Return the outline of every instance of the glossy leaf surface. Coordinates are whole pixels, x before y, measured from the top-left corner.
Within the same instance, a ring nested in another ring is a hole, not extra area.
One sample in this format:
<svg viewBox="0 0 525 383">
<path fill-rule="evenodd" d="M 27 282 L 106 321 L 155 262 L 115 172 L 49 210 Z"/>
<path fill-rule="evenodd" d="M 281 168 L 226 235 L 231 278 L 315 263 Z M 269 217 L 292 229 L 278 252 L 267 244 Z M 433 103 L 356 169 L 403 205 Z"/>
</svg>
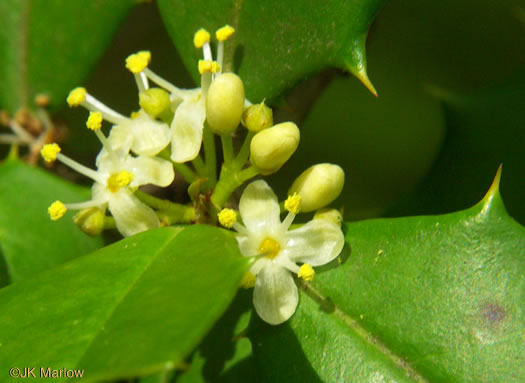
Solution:
<svg viewBox="0 0 525 383">
<path fill-rule="evenodd" d="M 231 41 L 226 41 L 225 54 L 226 71 L 233 68 L 243 79 L 248 98 L 255 102 L 274 97 L 304 78 L 324 68 L 335 66 L 353 72 L 366 83 L 368 79 L 366 73 L 365 42 L 369 27 L 383 0 L 368 0 L 348 1 L 332 0 L 322 3 L 312 0 L 302 0 L 291 2 L 275 0 L 261 2 L 249 0 L 230 0 L 210 1 L 206 0 L 178 2 L 167 0 L 159 0 L 159 7 L 167 28 L 186 65 L 197 81 L 198 77 L 197 64 L 203 53 L 193 46 L 193 35 L 200 28 L 205 28 L 213 34 L 215 30 L 228 23 L 237 30 Z"/>
<path fill-rule="evenodd" d="M 523 350 L 525 345 L 523 337 L 524 311 L 525 229 L 507 215 L 495 184 L 484 200 L 473 208 L 447 215 L 371 220 L 346 225 L 346 236 L 351 253 L 343 256 L 341 265 L 334 264 L 316 276 L 311 288 L 302 293 L 299 308 L 290 322 L 282 326 L 270 327 L 257 319 L 251 331 L 255 356 L 266 381 L 297 379 L 310 382 L 331 381 L 359 382 L 368 381 L 423 382 L 520 382 L 525 379 Z"/>
<path fill-rule="evenodd" d="M 6 267 L 10 278 L 13 282 L 37 275 L 71 259 L 90 253 L 103 245 L 101 237 L 91 238 L 78 229 L 72 220 L 74 213 L 69 211 L 61 220 L 54 222 L 50 220 L 47 210 L 50 204 L 55 201 L 74 202 L 84 201 L 90 198 L 90 190 L 70 183 L 44 170 L 27 165 L 17 160 L 13 160 L 3 163 L 0 167 L 0 244 L 6 263 L 0 262 L 0 268 Z"/>
<path fill-rule="evenodd" d="M 231 301 L 247 265 L 247 258 L 240 256 L 235 238 L 229 232 L 208 226 L 194 226 L 185 228 L 165 228 L 149 231 L 123 240 L 89 255 L 75 260 L 30 280 L 14 284 L 0 291 L 0 369 L 7 371 L 12 366 L 49 366 L 53 368 L 81 369 L 85 371 L 84 379 L 88 381 L 145 375 L 178 366 L 203 337 Z M 19 347 L 28 344 L 32 347 Z"/>
</svg>

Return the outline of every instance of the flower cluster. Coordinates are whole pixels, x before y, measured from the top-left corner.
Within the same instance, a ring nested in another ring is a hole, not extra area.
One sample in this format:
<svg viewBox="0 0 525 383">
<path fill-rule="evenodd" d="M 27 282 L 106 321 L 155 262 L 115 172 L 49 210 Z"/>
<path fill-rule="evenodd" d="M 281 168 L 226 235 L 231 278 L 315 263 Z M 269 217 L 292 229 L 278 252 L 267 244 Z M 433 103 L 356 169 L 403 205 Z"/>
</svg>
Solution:
<svg viewBox="0 0 525 383">
<path fill-rule="evenodd" d="M 320 210 L 335 200 L 341 192 L 345 174 L 339 166 L 331 164 L 318 164 L 308 169 L 291 184 L 288 200 L 279 205 L 277 197 L 265 181 L 257 180 L 247 185 L 238 204 L 239 212 L 224 206 L 238 206 L 231 199 L 233 191 L 252 178 L 276 173 L 296 151 L 300 140 L 299 128 L 291 121 L 274 124 L 272 110 L 263 103 L 253 104 L 246 99 L 243 81 L 235 73 L 224 73 L 224 44 L 235 32 L 232 27 L 226 26 L 216 31 L 217 49 L 216 61 L 212 56 L 211 35 L 203 28 L 194 35 L 194 45 L 204 53 L 198 64 L 201 81 L 200 87 L 193 89 L 180 89 L 150 70 L 151 53 L 144 51 L 128 56 L 125 67 L 133 74 L 138 88 L 140 109 L 127 117 L 108 107 L 81 87 L 73 89 L 66 100 L 71 107 L 82 106 L 90 111 L 86 125 L 99 138 L 102 148 L 96 159 L 96 170 L 89 168 L 64 155 L 56 143 L 45 144 L 40 152 L 46 162 L 59 161 L 94 181 L 90 201 L 74 203 L 53 202 L 49 208 L 51 220 L 61 219 L 69 209 L 80 210 L 74 218 L 76 224 L 88 234 L 95 235 L 105 229 L 116 227 L 124 237 L 171 223 L 219 223 L 225 227 L 235 229 L 241 253 L 255 260 L 241 283 L 245 287 L 254 287 L 254 306 L 260 317 L 270 324 L 279 324 L 290 318 L 298 305 L 298 292 L 293 275 L 311 282 L 315 273 L 313 267 L 328 263 L 338 256 L 345 242 L 340 226 L 341 216 L 336 210 Z M 167 188 L 173 181 L 177 171 L 186 180 L 192 205 L 185 205 L 162 199 L 141 191 L 138 187 L 149 184 Z M 291 227 L 294 218 L 300 212 L 318 211 L 310 222 L 297 228 Z M 244 140 L 238 151 L 234 151 L 233 138 L 239 125 L 245 126 Z M 215 140 L 215 135 L 220 137 L 223 158 L 218 179 Z M 107 136 L 103 132 L 103 121 L 113 124 Z M 288 213 L 281 222 L 280 215 L 283 207 Z M 237 222 L 238 214 L 242 222 Z"/>
</svg>

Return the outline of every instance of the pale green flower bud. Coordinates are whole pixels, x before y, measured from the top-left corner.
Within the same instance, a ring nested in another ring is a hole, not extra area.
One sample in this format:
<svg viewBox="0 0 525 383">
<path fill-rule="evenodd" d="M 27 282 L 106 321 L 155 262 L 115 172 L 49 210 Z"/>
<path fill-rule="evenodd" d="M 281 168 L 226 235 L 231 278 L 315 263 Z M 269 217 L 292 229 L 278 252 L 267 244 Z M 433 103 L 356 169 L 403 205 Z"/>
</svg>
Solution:
<svg viewBox="0 0 525 383">
<path fill-rule="evenodd" d="M 244 108 L 245 97 L 244 86 L 240 77 L 232 73 L 224 73 L 214 79 L 209 88 L 206 98 L 206 117 L 209 128 L 215 133 L 219 135 L 231 135 L 239 125 Z"/>
<path fill-rule="evenodd" d="M 341 192 L 344 184 L 344 171 L 340 166 L 327 163 L 317 164 L 309 168 L 300 175 L 293 183 L 288 192 L 288 194 L 298 193 L 302 198 L 301 212 L 310 212 L 321 208 L 329 204 L 337 198 Z"/>
<path fill-rule="evenodd" d="M 313 219 L 315 220 L 320 219 L 326 220 L 333 223 L 338 224 L 336 225 L 341 226 L 343 219 L 341 212 L 339 210 L 326 208 L 324 209 L 318 210 L 314 215 Z"/>
<path fill-rule="evenodd" d="M 100 209 L 96 207 L 85 209 L 79 211 L 73 218 L 76 225 L 85 233 L 89 235 L 94 236 L 99 235 L 103 231 L 104 227 L 105 213 Z"/>
<path fill-rule="evenodd" d="M 250 161 L 263 175 L 268 175 L 274 173 L 280 169 L 292 155 L 298 147 L 300 136 L 299 128 L 292 122 L 284 122 L 276 125 L 270 128 L 261 131 L 254 136 L 250 145 L 251 152 Z"/>
<path fill-rule="evenodd" d="M 242 124 L 250 131 L 257 133 L 272 126 L 273 124 L 273 114 L 272 109 L 266 106 L 263 101 L 263 103 L 252 105 L 246 109 L 242 115 L 241 120 Z"/>
<path fill-rule="evenodd" d="M 151 88 L 144 91 L 139 94 L 139 104 L 144 111 L 152 117 L 156 118 L 162 115 L 162 114 L 170 111 L 170 98 L 169 93 L 164 90 L 160 88 Z"/>
</svg>

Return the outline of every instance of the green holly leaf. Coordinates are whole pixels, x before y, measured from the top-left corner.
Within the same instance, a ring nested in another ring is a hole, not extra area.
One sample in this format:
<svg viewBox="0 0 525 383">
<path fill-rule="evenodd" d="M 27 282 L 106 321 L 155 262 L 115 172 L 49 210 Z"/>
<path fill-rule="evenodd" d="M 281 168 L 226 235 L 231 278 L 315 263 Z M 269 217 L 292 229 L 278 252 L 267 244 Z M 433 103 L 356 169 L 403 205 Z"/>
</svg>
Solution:
<svg viewBox="0 0 525 383">
<path fill-rule="evenodd" d="M 523 192 L 525 188 L 523 144 L 525 140 L 525 90 L 523 86 L 525 79 L 525 71 L 521 71 L 499 84 L 469 92 L 458 93 L 435 89 L 436 94 L 443 101 L 447 125 L 447 132 L 443 146 L 436 162 L 422 184 L 395 207 L 389 214 L 396 215 L 442 214 L 459 209 L 470 201 L 481 198 L 484 182 L 502 163 L 505 176 L 501 186 L 509 213 L 521 223 L 525 223 L 525 205 L 523 201 Z"/>
<path fill-rule="evenodd" d="M 384 0 L 360 0 L 349 2 L 333 0 L 321 4 L 312 0 L 300 0 L 292 2 L 273 0 L 264 2 L 231 0 L 209 1 L 204 0 L 194 1 L 174 2 L 170 0 L 158 0 L 159 8 L 169 33 L 184 61 L 197 82 L 198 78 L 197 63 L 202 56 L 201 51 L 193 46 L 193 35 L 199 28 L 203 27 L 212 33 L 227 23 L 237 30 L 231 41 L 227 41 L 225 47 L 225 70 L 233 69 L 243 79 L 248 98 L 254 101 L 275 97 L 306 77 L 328 67 L 336 67 L 351 71 L 375 94 L 375 91 L 366 74 L 365 42 L 369 27 Z"/>
<path fill-rule="evenodd" d="M 176 380 L 180 383 L 228 382 L 257 382 L 257 374 L 254 363 L 251 344 L 243 333 L 248 325 L 251 313 L 252 301 L 252 291 L 241 289 L 238 293 L 233 302 L 207 335 L 197 349 L 192 358 L 190 368 Z"/>
<path fill-rule="evenodd" d="M 112 245 L 58 267 L 35 278 L 11 285 L 0 291 L 0 370 L 7 371 L 14 366 L 48 366 L 52 368 L 84 369 L 84 380 L 90 381 L 147 375 L 179 366 L 220 316 L 234 297 L 242 276 L 248 267 L 248 259 L 240 255 L 237 243 L 232 233 L 214 227 L 201 225 L 182 228 L 160 228 L 127 238 Z M 29 343 L 32 347 L 20 347 Z"/>
<path fill-rule="evenodd" d="M 274 328 L 256 319 L 250 332 L 256 359 L 266 381 L 289 381 L 293 379 L 307 382 L 334 381 L 354 382 L 375 381 L 426 382 L 523 382 L 525 378 L 525 363 L 523 330 L 525 320 L 523 294 L 525 287 L 525 229 L 507 215 L 498 190 L 499 174 L 485 198 L 473 208 L 446 215 L 370 220 L 345 224 L 349 252 L 340 265 L 335 262 L 319 273 L 314 281 L 303 290 L 298 310 L 288 323 Z"/>
<path fill-rule="evenodd" d="M 93 238 L 88 236 L 78 229 L 72 221 L 73 213 L 68 212 L 65 217 L 55 223 L 50 220 L 47 210 L 50 204 L 57 200 L 75 202 L 90 199 L 90 190 L 70 183 L 46 171 L 25 164 L 17 160 L 11 160 L 0 165 L 0 235 L 0 244 L 5 260 L 5 265 L 0 261 L 0 269 L 7 267 L 7 271 L 12 282 L 35 276 L 60 264 L 79 256 L 87 254 L 97 249 L 103 245 L 101 237 Z"/>
<path fill-rule="evenodd" d="M 101 56 L 105 48 L 136 0 L 93 0 L 84 2 L 65 0 L 3 0 L 0 4 L 0 24 L 3 26 L 0 31 L 0 107 L 14 114 L 19 108 L 32 106 L 36 94 L 45 94 L 49 96 L 52 106 L 56 107 L 62 105 L 70 89 L 82 82 Z"/>
</svg>

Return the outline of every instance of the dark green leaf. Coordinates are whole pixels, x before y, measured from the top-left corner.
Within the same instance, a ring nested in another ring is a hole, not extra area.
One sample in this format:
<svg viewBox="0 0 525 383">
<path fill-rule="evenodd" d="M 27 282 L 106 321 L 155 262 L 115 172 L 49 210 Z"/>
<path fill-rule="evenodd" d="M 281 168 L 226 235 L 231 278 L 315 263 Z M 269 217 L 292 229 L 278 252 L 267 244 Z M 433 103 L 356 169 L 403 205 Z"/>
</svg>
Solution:
<svg viewBox="0 0 525 383">
<path fill-rule="evenodd" d="M 69 91 L 83 81 L 90 70 L 97 62 L 119 25 L 136 0 L 99 0 L 81 1 L 59 0 L 3 0 L 0 4 L 0 69 L 0 108 L 4 108 L 12 113 L 24 106 L 32 106 L 34 96 L 41 93 L 50 96 L 52 105 L 57 106 L 63 104 Z"/>
<path fill-rule="evenodd" d="M 499 85 L 484 88 L 465 94 L 440 93 L 444 103 L 447 123 L 447 132 L 442 150 L 434 166 L 418 190 L 408 196 L 390 214 L 394 215 L 407 214 L 439 214 L 459 209 L 470 201 L 479 199 L 487 178 L 502 164 L 505 176 L 502 183 L 501 190 L 510 214 L 521 223 L 525 223 L 525 205 L 523 201 L 525 186 L 525 159 L 523 147 L 525 140 L 525 72 L 523 71 Z"/>
<path fill-rule="evenodd" d="M 351 71 L 361 79 L 369 88 L 373 89 L 366 74 L 365 42 L 369 27 L 383 0 L 366 0 L 348 1 L 332 0 L 322 3 L 312 0 L 302 0 L 291 2 L 275 0 L 261 2 L 255 1 L 231 0 L 209 1 L 205 0 L 176 2 L 169 0 L 159 0 L 159 7 L 168 30 L 187 66 L 196 79 L 198 78 L 197 63 L 202 56 L 201 51 L 193 47 L 193 35 L 201 26 L 212 32 L 226 24 L 230 24 L 237 30 L 232 40 L 226 43 L 225 54 L 225 66 L 227 70 L 233 61 L 233 69 L 243 78 L 248 98 L 255 102 L 274 97 L 304 78 L 324 68 L 334 66 Z"/>
<path fill-rule="evenodd" d="M 470 209 L 447 215 L 372 220 L 346 224 L 346 236 L 351 252 L 348 258 L 319 274 L 313 284 L 302 293 L 298 311 L 287 324 L 275 328 L 256 320 L 251 331 L 255 356 L 267 381 L 338 382 L 391 381 L 416 382 L 523 382 L 525 378 L 525 363 L 523 330 L 524 316 L 525 229 L 507 215 L 498 191 L 499 176 L 482 202 Z"/>
<path fill-rule="evenodd" d="M 87 256 L 79 258 L 40 276 L 5 288 L 0 293 L 0 371 L 15 366 L 48 366 L 54 368 L 85 369 L 85 381 L 145 375 L 178 366 L 203 337 L 233 298 L 241 278 L 248 266 L 248 259 L 240 256 L 236 240 L 230 232 L 207 226 L 192 226 L 185 228 L 164 228 L 150 231 L 128 238 Z"/>
<path fill-rule="evenodd" d="M 69 213 L 59 221 L 53 223 L 48 216 L 47 209 L 51 203 L 58 199 L 67 202 L 77 202 L 89 199 L 90 191 L 86 189 L 70 183 L 38 168 L 32 167 L 16 160 L 12 160 L 3 164 L 0 169 L 0 244 L 7 266 L 11 281 L 15 282 L 26 278 L 35 276 L 64 262 L 93 251 L 102 246 L 102 239 L 89 237 L 78 229 L 72 221 L 73 213 Z"/>
<path fill-rule="evenodd" d="M 374 44 L 387 58 L 383 61 L 369 61 L 384 66 L 402 68 L 402 72 L 421 83 L 436 85 L 442 88 L 460 90 L 470 90 L 496 82 L 510 75 L 525 64 L 525 24 L 519 14 L 523 12 L 524 0 L 442 0 L 437 2 L 414 0 L 389 0 L 378 14 L 374 27 L 369 39 L 369 50 Z"/>
<path fill-rule="evenodd" d="M 251 297 L 251 291 L 240 290 L 231 305 L 221 318 L 214 326 L 200 345 L 192 358 L 190 369 L 177 379 L 177 383 L 229 382 L 256 382 L 257 378 L 250 341 L 244 336 L 240 336 L 248 325 L 252 306 Z"/>
</svg>

